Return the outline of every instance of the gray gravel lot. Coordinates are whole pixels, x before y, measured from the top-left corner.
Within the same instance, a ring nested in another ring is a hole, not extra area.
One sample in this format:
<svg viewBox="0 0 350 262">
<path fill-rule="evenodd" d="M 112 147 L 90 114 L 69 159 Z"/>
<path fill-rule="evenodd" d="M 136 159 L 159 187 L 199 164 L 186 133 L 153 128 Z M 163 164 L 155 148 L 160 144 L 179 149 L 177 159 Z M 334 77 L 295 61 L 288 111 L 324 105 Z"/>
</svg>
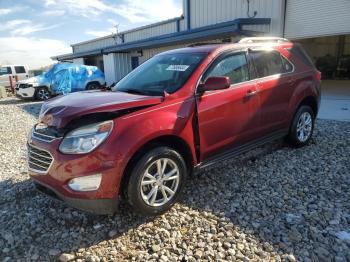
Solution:
<svg viewBox="0 0 350 262">
<path fill-rule="evenodd" d="M 21 101 L 9 98 L 0 100 L 0 261 L 26 260 L 95 261 L 127 260 L 148 261 L 238 261 L 274 260 L 279 261 L 350 261 L 350 123 L 318 120 L 313 140 L 309 146 L 299 149 L 291 149 L 279 141 L 257 149 L 238 158 L 218 165 L 196 175 L 188 181 L 182 200 L 164 215 L 153 218 L 142 218 L 129 211 L 127 205 L 122 205 L 120 213 L 114 216 L 95 216 L 74 210 L 35 191 L 26 174 L 25 145 L 27 133 L 35 122 L 42 103 Z"/>
</svg>

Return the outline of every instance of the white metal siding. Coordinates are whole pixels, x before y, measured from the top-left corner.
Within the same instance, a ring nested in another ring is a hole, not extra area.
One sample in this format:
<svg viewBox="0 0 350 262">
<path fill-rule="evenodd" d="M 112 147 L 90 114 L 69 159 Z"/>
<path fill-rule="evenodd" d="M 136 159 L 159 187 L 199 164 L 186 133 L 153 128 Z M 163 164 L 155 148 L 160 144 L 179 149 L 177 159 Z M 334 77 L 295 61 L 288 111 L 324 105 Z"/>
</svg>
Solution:
<svg viewBox="0 0 350 262">
<path fill-rule="evenodd" d="M 74 60 L 73 58 L 73 63 L 78 64 L 82 64 L 83 66 L 84 62 L 84 58 L 75 58 Z"/>
<path fill-rule="evenodd" d="M 170 50 L 180 48 L 185 46 L 183 45 L 173 45 L 171 46 L 162 47 L 158 48 L 148 49 L 143 50 L 143 56 L 139 57 L 139 63 L 141 64 L 143 63 L 155 55 L 159 53 L 164 52 Z"/>
<path fill-rule="evenodd" d="M 112 83 L 116 82 L 115 63 L 115 54 L 111 53 L 112 54 L 104 55 L 103 56 L 104 66 L 105 80 L 107 84 L 107 85 L 111 85 Z"/>
<path fill-rule="evenodd" d="M 170 22 L 166 23 L 147 28 L 140 29 L 135 31 L 127 32 L 124 35 L 124 43 L 140 40 L 147 38 L 158 36 L 166 34 L 173 33 L 177 32 L 177 25 L 175 20 Z M 81 52 L 89 51 L 99 49 L 118 44 L 122 43 L 120 37 L 114 35 L 106 38 L 98 39 L 84 43 L 78 44 L 73 46 L 74 53 Z M 183 21 L 180 21 L 180 28 L 184 26 Z"/>
<path fill-rule="evenodd" d="M 116 65 L 116 70 L 115 72 L 116 76 L 116 80 L 118 81 L 131 71 L 131 59 L 130 54 L 126 53 L 117 53 L 116 55 L 115 53 L 116 61 L 115 59 Z"/>
<path fill-rule="evenodd" d="M 203 26 L 210 25 L 233 20 L 239 18 L 247 18 L 247 12 L 248 6 L 246 0 L 190 0 L 190 14 L 191 28 L 195 28 Z M 250 0 L 250 15 L 253 15 L 254 11 L 258 11 L 256 18 L 271 18 L 270 34 L 278 36 L 282 35 L 283 25 L 283 20 L 284 0 Z M 259 26 L 255 26 L 255 30 L 259 30 Z"/>
<path fill-rule="evenodd" d="M 302 38 L 308 38 L 344 34 L 350 34 L 350 0 L 344 0 L 287 0 L 286 17 L 285 37 L 293 39 Z"/>
<path fill-rule="evenodd" d="M 113 83 L 118 81 L 124 77 L 125 75 L 131 71 L 131 61 L 130 54 L 124 53 L 112 53 L 107 55 L 103 55 L 104 66 L 105 78 L 107 85 L 111 85 Z"/>
<path fill-rule="evenodd" d="M 107 47 L 116 44 L 116 42 L 120 42 L 121 41 L 117 38 L 111 36 L 111 37 L 100 39 L 96 39 L 95 41 L 79 44 L 74 46 L 74 53 L 81 52 L 89 51 Z"/>
<path fill-rule="evenodd" d="M 173 33 L 177 31 L 176 21 L 171 22 L 159 25 L 152 27 L 142 29 L 128 33 L 126 33 L 124 37 L 125 41 L 126 42 L 130 42 L 161 35 L 166 34 Z"/>
</svg>

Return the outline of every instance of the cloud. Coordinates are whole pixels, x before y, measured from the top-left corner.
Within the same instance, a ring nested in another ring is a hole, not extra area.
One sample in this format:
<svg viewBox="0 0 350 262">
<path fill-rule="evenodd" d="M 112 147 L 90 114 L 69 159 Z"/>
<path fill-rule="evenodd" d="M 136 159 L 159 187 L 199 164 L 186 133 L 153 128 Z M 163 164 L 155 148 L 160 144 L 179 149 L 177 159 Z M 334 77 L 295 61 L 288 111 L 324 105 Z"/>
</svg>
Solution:
<svg viewBox="0 0 350 262">
<path fill-rule="evenodd" d="M 58 24 L 50 26 L 46 26 L 43 24 L 33 24 L 32 21 L 23 19 L 15 19 L 17 20 L 12 20 L 5 22 L 1 28 L 0 26 L 0 32 L 2 31 L 6 31 L 10 33 L 12 35 L 18 36 L 22 36 L 30 34 L 35 32 L 49 30 L 60 26 L 62 24 Z"/>
<path fill-rule="evenodd" d="M 96 37 L 101 37 L 109 35 L 110 35 L 116 30 L 113 28 L 111 28 L 110 31 L 106 30 L 107 31 L 100 30 L 102 31 L 96 30 L 89 30 L 85 31 L 85 34 L 90 35 Z"/>
<path fill-rule="evenodd" d="M 14 10 L 6 8 L 1 9 L 0 7 L 0 15 L 5 15 L 10 13 Z"/>
<path fill-rule="evenodd" d="M 15 20 L 11 20 L 6 22 L 0 27 L 0 31 L 5 31 L 12 30 L 20 26 L 27 24 L 27 25 L 31 23 L 31 21 L 29 20 L 21 19 L 17 19 Z"/>
<path fill-rule="evenodd" d="M 113 8 L 103 2 L 104 1 L 98 0 L 46 0 L 44 4 L 44 6 L 51 9 L 51 10 L 60 11 L 65 11 L 72 15 L 84 16 L 85 17 L 96 16 Z"/>
<path fill-rule="evenodd" d="M 64 10 L 49 10 L 42 12 L 43 15 L 50 16 L 61 16 L 65 15 L 66 11 Z"/>
<path fill-rule="evenodd" d="M 128 0 L 123 4 L 119 6 L 119 8 L 115 12 L 120 15 L 127 19 L 132 23 L 154 22 L 164 20 L 182 15 L 182 7 L 177 5 L 175 0 L 150 0 L 146 1 L 142 0 Z"/>
<path fill-rule="evenodd" d="M 126 0 L 121 4 L 107 4 L 101 0 L 45 0 L 44 6 L 54 12 L 64 11 L 72 15 L 87 17 L 96 16 L 107 13 L 118 14 L 132 23 L 143 23 L 154 22 L 171 18 L 182 15 L 182 10 L 181 5 L 177 4 L 179 0 Z"/>
<path fill-rule="evenodd" d="M 48 65 L 54 62 L 49 58 L 52 56 L 71 52 L 71 48 L 65 43 L 61 41 L 53 39 L 36 38 L 28 37 L 0 37 L 0 64 L 6 62 L 14 64 L 21 64 L 28 65 L 32 69 L 38 68 L 42 66 Z"/>
<path fill-rule="evenodd" d="M 124 25 L 119 24 L 117 20 L 113 19 L 109 18 L 111 19 L 107 19 L 107 22 L 111 25 L 108 29 L 104 30 L 87 30 L 86 29 L 85 34 L 90 35 L 96 37 L 101 37 L 106 36 L 111 34 L 116 33 L 118 27 L 118 31 L 120 31 L 120 27 Z"/>
<path fill-rule="evenodd" d="M 31 24 L 20 27 L 16 29 L 11 32 L 12 35 L 18 35 L 23 36 L 28 35 L 35 32 L 49 30 L 56 28 L 62 25 L 63 24 L 58 24 L 50 26 L 46 26 L 42 24 L 35 24 L 29 23 Z"/>
</svg>

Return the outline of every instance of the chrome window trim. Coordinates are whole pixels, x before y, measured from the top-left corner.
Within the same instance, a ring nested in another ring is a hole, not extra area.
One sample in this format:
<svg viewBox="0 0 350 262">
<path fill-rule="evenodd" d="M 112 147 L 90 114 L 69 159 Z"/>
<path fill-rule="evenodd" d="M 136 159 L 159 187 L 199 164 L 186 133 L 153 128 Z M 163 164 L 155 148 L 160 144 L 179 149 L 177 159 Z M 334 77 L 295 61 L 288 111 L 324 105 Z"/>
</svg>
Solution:
<svg viewBox="0 0 350 262">
<path fill-rule="evenodd" d="M 295 69 L 295 65 L 286 57 L 280 52 L 275 49 L 272 48 L 270 51 L 270 49 L 266 50 L 268 49 L 257 49 L 253 48 L 255 49 L 249 49 L 249 50 L 254 52 L 255 51 L 268 51 L 275 52 L 279 53 L 279 55 L 288 61 L 292 66 L 293 70 L 289 72 L 275 74 L 262 77 L 258 77 L 253 80 L 261 79 L 264 79 L 272 76 L 276 76 L 279 75 L 279 76 L 287 74 L 294 73 Z"/>
<path fill-rule="evenodd" d="M 289 72 L 282 73 L 270 75 L 269 76 L 259 77 L 245 81 L 239 83 L 231 84 L 229 88 L 222 90 L 215 90 L 211 91 L 206 95 L 202 95 L 202 97 L 206 97 L 206 96 L 224 92 L 227 91 L 232 90 L 232 87 L 243 84 L 255 81 L 256 82 L 262 80 L 269 79 L 267 78 L 283 77 L 288 74 L 294 73 L 295 71 L 295 65 L 286 57 L 280 52 L 272 48 L 271 51 L 274 51 L 278 53 L 289 62 L 292 66 L 293 70 Z M 200 76 L 197 82 L 195 90 L 195 94 L 198 94 L 197 91 L 199 85 L 202 78 L 204 74 L 215 61 L 220 56 L 226 52 L 222 52 L 224 53 L 221 53 L 215 58 L 211 62 L 206 68 Z M 248 48 L 246 51 L 250 50 L 255 51 L 266 51 L 266 49 L 253 49 Z M 241 50 L 237 51 L 233 51 L 232 56 L 236 53 L 240 53 L 243 51 Z M 305 72 L 301 72 L 297 74 L 304 73 Z M 248 60 L 247 58 L 247 62 L 250 63 Z M 230 52 L 227 53 L 230 54 Z"/>
</svg>

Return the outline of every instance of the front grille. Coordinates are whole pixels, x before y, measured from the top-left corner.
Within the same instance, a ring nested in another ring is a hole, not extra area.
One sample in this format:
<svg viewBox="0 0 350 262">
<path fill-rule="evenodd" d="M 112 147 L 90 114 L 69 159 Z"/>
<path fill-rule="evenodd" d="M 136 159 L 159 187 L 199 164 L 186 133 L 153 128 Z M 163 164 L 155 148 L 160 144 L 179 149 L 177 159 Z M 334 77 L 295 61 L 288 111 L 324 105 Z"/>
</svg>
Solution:
<svg viewBox="0 0 350 262">
<path fill-rule="evenodd" d="M 44 150 L 38 148 L 31 145 L 28 145 L 28 165 L 30 170 L 35 172 L 42 173 L 46 173 L 48 170 L 53 160 L 53 159 L 50 153 Z"/>
<path fill-rule="evenodd" d="M 20 89 L 24 89 L 30 87 L 30 85 L 26 84 L 18 84 L 18 88 Z"/>
<path fill-rule="evenodd" d="M 32 134 L 34 138 L 47 142 L 50 142 L 59 137 L 57 131 L 50 127 L 39 128 L 39 125 L 36 125 L 33 130 L 33 132 Z"/>
</svg>

